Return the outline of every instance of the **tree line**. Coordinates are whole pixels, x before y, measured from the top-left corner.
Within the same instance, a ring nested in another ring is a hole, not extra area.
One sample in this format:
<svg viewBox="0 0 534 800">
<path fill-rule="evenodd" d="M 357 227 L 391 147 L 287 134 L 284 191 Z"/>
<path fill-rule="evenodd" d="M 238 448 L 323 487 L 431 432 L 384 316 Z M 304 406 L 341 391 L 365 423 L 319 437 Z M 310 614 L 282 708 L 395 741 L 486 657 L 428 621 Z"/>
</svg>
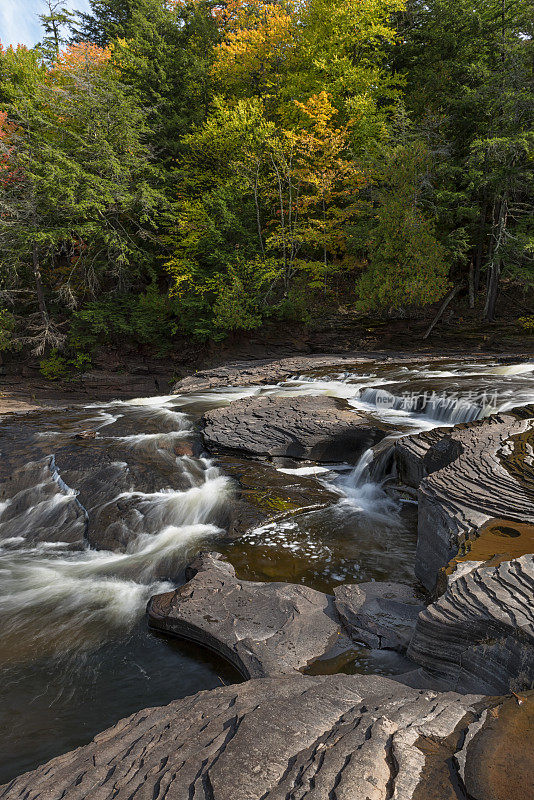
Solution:
<svg viewBox="0 0 534 800">
<path fill-rule="evenodd" d="M 0 349 L 25 346 L 37 354 L 65 351 L 81 364 L 94 346 L 125 339 L 168 350 L 176 333 L 212 340 L 261 326 L 267 320 L 307 320 L 339 305 L 368 313 L 417 308 L 463 289 L 481 319 L 493 321 L 503 280 L 516 291 L 534 282 L 533 174 L 534 170 L 533 0 L 91 0 L 89 13 L 69 12 L 59 0 L 50 0 L 41 20 L 43 36 L 36 48 L 4 47 L 0 50 Z"/>
</svg>

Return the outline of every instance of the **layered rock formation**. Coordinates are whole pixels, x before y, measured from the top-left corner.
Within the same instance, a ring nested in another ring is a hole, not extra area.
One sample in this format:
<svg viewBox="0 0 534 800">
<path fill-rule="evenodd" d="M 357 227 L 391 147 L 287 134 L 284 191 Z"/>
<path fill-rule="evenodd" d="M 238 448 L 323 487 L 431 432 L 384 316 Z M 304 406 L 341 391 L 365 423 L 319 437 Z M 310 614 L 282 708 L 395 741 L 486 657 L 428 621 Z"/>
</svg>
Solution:
<svg viewBox="0 0 534 800">
<path fill-rule="evenodd" d="M 476 422 L 404 438 L 396 444 L 397 471 L 402 482 L 418 489 L 418 540 L 415 569 L 418 576 L 428 589 L 436 589 L 441 596 L 420 614 L 408 651 L 409 656 L 423 667 L 423 672 L 411 680 L 462 691 L 477 691 L 497 694 L 531 687 L 534 683 L 534 550 L 534 408 L 527 407 Z"/>
<path fill-rule="evenodd" d="M 215 409 L 205 414 L 203 421 L 203 438 L 208 450 L 238 453 L 250 457 L 306 459 L 318 462 L 357 461 L 366 450 L 384 438 L 385 432 L 375 425 L 371 425 L 366 417 L 348 409 L 342 402 L 331 397 L 284 397 L 262 396 L 236 401 L 229 406 Z"/>
<path fill-rule="evenodd" d="M 532 457 L 534 438 L 534 409 L 528 407 L 518 412 L 496 415 L 482 421 L 458 426 L 453 429 L 440 429 L 400 440 L 396 446 L 396 457 L 400 479 L 409 485 L 418 487 L 419 514 L 416 574 L 427 588 L 432 590 L 435 586 L 439 571 L 468 546 L 469 539 L 494 519 L 505 520 L 513 531 L 515 525 L 534 524 L 534 469 Z M 502 549 L 495 552 L 507 553 L 507 546 L 504 535 Z"/>
<path fill-rule="evenodd" d="M 273 800 L 310 798 L 348 800 L 447 800 L 461 797 L 464 785 L 471 800 L 503 800 L 530 796 L 532 778 L 524 771 L 528 760 L 518 740 L 518 725 L 521 732 L 532 715 L 530 697 L 521 708 L 472 696 L 413 690 L 380 676 L 335 676 L 262 679 L 200 693 L 163 707 L 138 712 L 96 737 L 94 741 L 12 781 L 0 790 L 0 798 L 43 800 L 123 800 L 140 799 Z M 499 763 L 509 757 L 507 768 L 497 774 L 487 767 L 487 750 Z"/>
<path fill-rule="evenodd" d="M 174 393 L 200 392 L 211 389 L 237 385 L 246 386 L 258 384 L 275 383 L 307 371 L 336 366 L 342 367 L 357 364 L 363 364 L 380 360 L 380 356 L 366 357 L 360 354 L 334 355 L 319 355 L 291 356 L 280 359 L 258 359 L 246 361 L 238 361 L 234 363 L 200 371 L 177 382 L 172 389 Z"/>
<path fill-rule="evenodd" d="M 473 562 L 469 563 L 470 571 L 451 580 L 445 593 L 420 614 L 408 651 L 410 657 L 424 667 L 429 677 L 435 681 L 445 681 L 447 685 L 460 691 L 476 691 L 491 694 L 499 694 L 531 687 L 534 679 L 534 556 L 526 555 L 521 558 L 505 561 L 496 566 L 481 566 L 474 568 Z"/>
</svg>

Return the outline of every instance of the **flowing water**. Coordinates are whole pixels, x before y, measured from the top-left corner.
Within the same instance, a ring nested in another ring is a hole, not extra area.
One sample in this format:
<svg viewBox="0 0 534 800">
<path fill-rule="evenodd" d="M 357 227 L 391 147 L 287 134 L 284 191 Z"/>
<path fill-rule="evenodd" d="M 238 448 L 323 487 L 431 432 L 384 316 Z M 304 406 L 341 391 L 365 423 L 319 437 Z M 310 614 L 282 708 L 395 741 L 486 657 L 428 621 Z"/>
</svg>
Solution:
<svg viewBox="0 0 534 800">
<path fill-rule="evenodd" d="M 146 629 L 145 607 L 150 596 L 179 584 L 188 559 L 201 548 L 220 549 L 232 561 L 241 577 L 260 580 L 289 580 L 329 592 L 338 583 L 388 579 L 414 583 L 413 564 L 415 548 L 414 504 L 396 500 L 385 491 L 389 470 L 388 447 L 399 436 L 481 418 L 490 413 L 534 402 L 534 364 L 458 363 L 444 360 L 432 363 L 368 364 L 349 370 L 317 370 L 271 386 L 253 386 L 77 406 L 70 409 L 3 417 L 1 429 L 0 520 L 0 720 L 4 734 L 0 747 L 0 782 L 83 743 L 116 720 L 145 706 L 159 704 L 240 678 L 219 659 L 193 646 L 154 635 Z M 355 466 L 284 463 L 269 465 L 215 463 L 203 454 L 196 424 L 204 411 L 250 396 L 267 395 L 328 395 L 337 397 L 387 430 L 387 437 Z M 243 496 L 283 512 L 294 492 L 328 498 L 304 513 L 277 514 L 277 520 L 249 528 L 233 541 L 227 535 L 231 509 L 246 473 L 248 484 Z M 391 653 L 360 648 L 345 670 L 391 674 L 408 668 L 403 659 Z"/>
</svg>

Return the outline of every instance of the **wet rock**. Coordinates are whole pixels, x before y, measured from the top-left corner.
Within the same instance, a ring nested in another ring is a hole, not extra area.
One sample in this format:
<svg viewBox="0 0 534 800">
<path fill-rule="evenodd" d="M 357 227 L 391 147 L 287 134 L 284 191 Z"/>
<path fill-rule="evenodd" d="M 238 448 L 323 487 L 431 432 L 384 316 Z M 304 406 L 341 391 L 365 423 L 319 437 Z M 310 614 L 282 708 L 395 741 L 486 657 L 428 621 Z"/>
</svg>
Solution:
<svg viewBox="0 0 534 800">
<path fill-rule="evenodd" d="M 412 488 L 418 488 L 422 480 L 433 472 L 446 466 L 459 457 L 462 451 L 462 444 L 452 437 L 450 428 L 437 428 L 417 435 L 404 437 L 396 442 L 394 449 L 398 477 L 400 482 Z"/>
<path fill-rule="evenodd" d="M 328 355 L 317 355 L 291 356 L 280 359 L 257 359 L 245 361 L 239 361 L 218 367 L 199 371 L 194 374 L 183 379 L 174 385 L 173 392 L 178 393 L 195 392 L 235 385 L 244 386 L 258 384 L 274 383 L 307 371 L 324 367 L 342 366 L 346 369 L 351 364 L 362 364 L 377 360 L 381 357 L 368 358 L 357 354 L 342 355 L 338 354 Z"/>
<path fill-rule="evenodd" d="M 236 490 L 235 495 L 231 497 L 227 535 L 229 539 L 236 539 L 252 529 L 268 522 L 290 519 L 297 515 L 324 508 L 339 500 L 339 496 L 311 478 L 286 474 L 278 471 L 272 464 L 221 455 L 218 459 L 218 463 L 224 473 L 232 477 L 235 482 Z"/>
<path fill-rule="evenodd" d="M 105 800 L 126 800 L 132 798 L 222 800 L 296 800 L 307 796 L 323 800 L 332 796 L 342 800 L 449 800 L 457 797 L 460 763 L 472 800 L 503 800 L 527 795 L 510 791 L 519 781 L 508 769 L 499 775 L 499 789 L 492 783 L 493 769 L 485 776 L 488 754 L 496 752 L 491 721 L 507 704 L 482 702 L 481 697 L 413 690 L 380 676 L 333 676 L 262 679 L 200 693 L 159 708 L 144 709 L 97 736 L 90 744 L 79 748 L 13 780 L 0 789 L 0 797 L 9 800 L 31 796 L 33 800 L 84 800 L 89 796 Z M 510 750 L 506 737 L 501 743 L 500 756 Z M 525 776 L 521 786 L 526 787 L 530 778 Z M 513 763 L 520 765 L 522 760 L 516 755 Z"/>
<path fill-rule="evenodd" d="M 418 541 L 416 559 L 416 574 L 428 590 L 434 589 L 439 571 L 461 552 L 469 549 L 471 540 L 493 519 L 507 520 L 510 525 L 534 524 L 534 462 L 531 456 L 534 440 L 534 408 L 530 406 L 517 412 L 496 415 L 480 421 L 405 438 L 396 445 L 396 458 L 400 481 L 418 487 Z"/>
<path fill-rule="evenodd" d="M 148 606 L 150 626 L 169 634 L 194 641 L 225 657 L 247 678 L 292 674 L 308 667 L 317 660 L 338 659 L 363 642 L 374 648 L 405 650 L 414 627 L 417 614 L 423 607 L 409 587 L 390 583 L 370 583 L 337 587 L 334 597 L 298 584 L 239 580 L 234 569 L 219 553 L 201 553 L 186 570 L 188 583 L 174 591 L 153 597 Z"/>
<path fill-rule="evenodd" d="M 341 585 L 334 590 L 336 609 L 347 631 L 353 639 L 362 641 L 371 647 L 396 649 L 402 652 L 406 650 L 412 636 L 419 613 L 426 607 L 416 595 L 413 589 L 406 585 L 388 582 L 369 582 L 355 585 Z"/>
<path fill-rule="evenodd" d="M 95 439 L 97 435 L 97 432 L 93 430 L 88 430 L 86 431 L 82 431 L 76 434 L 75 434 L 74 438 L 82 440 L 88 440 Z"/>
<path fill-rule="evenodd" d="M 31 462 L 13 471 L 0 485 L 0 540 L 16 540 L 21 536 L 24 545 L 35 544 L 40 542 L 63 543 L 74 549 L 83 547 L 86 532 L 87 520 L 87 513 L 78 500 L 75 492 L 62 479 L 57 469 L 54 457 L 49 456 L 37 461 Z"/>
<path fill-rule="evenodd" d="M 460 775 L 469 797 L 482 798 L 486 800 L 512 800 L 512 798 L 523 798 L 534 797 L 534 772 L 532 764 L 534 721 L 534 691 L 527 694 L 507 699 L 496 707 L 488 709 L 482 716 L 478 724 L 471 726 L 461 751 L 456 754 L 455 759 L 458 765 Z"/>
<path fill-rule="evenodd" d="M 534 556 L 526 555 L 520 558 L 502 562 L 496 566 L 479 566 L 475 561 L 463 564 L 464 574 L 454 573 L 444 594 L 419 614 L 414 634 L 408 649 L 408 656 L 421 665 L 429 678 L 458 691 L 474 691 L 495 694 L 530 688 L 534 685 L 534 608 L 532 601 L 534 594 Z"/>
<path fill-rule="evenodd" d="M 203 437 L 207 448 L 213 451 L 221 450 L 258 458 L 287 458 L 312 460 L 316 462 L 357 461 L 364 451 L 378 442 L 385 436 L 385 432 L 370 424 L 365 416 L 350 410 L 340 401 L 330 397 L 276 397 L 268 396 L 249 398 L 234 402 L 229 406 L 212 410 L 205 414 L 203 420 Z"/>
<path fill-rule="evenodd" d="M 237 580 L 233 567 L 218 555 L 209 553 L 197 558 L 187 573 L 193 576 L 188 583 L 174 591 L 153 597 L 148 605 L 149 623 L 152 628 L 196 642 L 225 657 L 247 678 L 292 674 L 339 644 L 343 632 L 335 610 L 332 597 L 302 585 L 245 581 Z M 347 638 L 346 650 L 353 644 Z"/>
</svg>

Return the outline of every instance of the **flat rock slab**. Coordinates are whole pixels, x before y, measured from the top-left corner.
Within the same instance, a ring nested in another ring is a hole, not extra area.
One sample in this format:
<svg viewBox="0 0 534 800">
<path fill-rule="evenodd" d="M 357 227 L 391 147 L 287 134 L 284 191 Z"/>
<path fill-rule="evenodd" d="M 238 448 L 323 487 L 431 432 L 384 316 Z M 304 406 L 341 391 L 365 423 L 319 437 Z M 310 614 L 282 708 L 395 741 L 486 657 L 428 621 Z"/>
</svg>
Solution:
<svg viewBox="0 0 534 800">
<path fill-rule="evenodd" d="M 173 392 L 178 393 L 197 392 L 234 385 L 244 386 L 258 384 L 274 383 L 311 370 L 339 366 L 345 369 L 351 365 L 361 365 L 379 360 L 389 360 L 385 357 L 378 355 L 364 357 L 360 354 L 315 354 L 317 355 L 290 356 L 279 359 L 272 358 L 236 361 L 230 364 L 199 371 L 192 375 L 184 378 L 174 385 Z"/>
<path fill-rule="evenodd" d="M 385 431 L 371 424 L 365 416 L 350 410 L 340 401 L 331 397 L 282 397 L 265 396 L 248 398 L 234 402 L 229 406 L 215 409 L 205 414 L 203 420 L 203 439 L 208 450 L 236 453 L 255 458 L 288 458 L 321 462 L 356 462 L 362 454 L 385 436 Z"/>
<path fill-rule="evenodd" d="M 234 568 L 218 553 L 201 553 L 186 570 L 187 584 L 171 592 L 154 596 L 148 605 L 149 624 L 160 631 L 197 642 L 227 659 L 247 678 L 294 674 L 319 659 L 337 656 L 352 649 L 363 642 L 373 647 L 405 650 L 418 613 L 424 606 L 415 599 L 410 588 L 397 584 L 379 584 L 347 585 L 338 589 L 334 597 L 298 584 L 269 582 L 265 583 L 241 580 L 236 577 Z"/>
<path fill-rule="evenodd" d="M 445 593 L 435 602 L 420 613 L 408 651 L 408 656 L 423 667 L 428 676 L 457 691 L 472 691 L 473 687 L 478 691 L 490 694 L 498 694 L 532 688 L 534 682 L 534 556 L 526 555 L 520 558 L 502 562 L 496 566 L 480 566 L 473 562 L 464 566 L 465 572 L 452 577 Z"/>
<path fill-rule="evenodd" d="M 204 553 L 197 557 L 185 574 L 191 578 L 188 583 L 174 591 L 153 597 L 148 608 L 150 627 L 184 638 L 195 641 L 226 658 L 247 678 L 292 674 L 338 645 L 343 632 L 335 611 L 332 597 L 302 585 L 277 583 L 263 583 L 237 580 L 232 566 L 215 553 Z M 352 645 L 347 639 L 346 650 Z"/>
<path fill-rule="evenodd" d="M 413 690 L 381 676 L 332 676 L 261 679 L 196 694 L 163 707 L 142 710 L 95 737 L 94 741 L 23 775 L 0 788 L 0 798 L 42 800 L 133 800 L 190 800 L 300 800 L 304 798 L 348 800 L 454 800 L 461 771 L 466 778 L 472 800 L 506 800 L 529 796 L 530 775 L 526 772 L 525 742 L 512 755 L 515 770 L 505 770 L 495 783 L 487 769 L 486 750 L 495 755 L 495 732 L 514 731 L 514 707 L 473 696 Z M 518 744 L 517 736 L 501 736 L 499 759 Z M 498 731 L 501 706 L 511 716 Z"/>
</svg>

